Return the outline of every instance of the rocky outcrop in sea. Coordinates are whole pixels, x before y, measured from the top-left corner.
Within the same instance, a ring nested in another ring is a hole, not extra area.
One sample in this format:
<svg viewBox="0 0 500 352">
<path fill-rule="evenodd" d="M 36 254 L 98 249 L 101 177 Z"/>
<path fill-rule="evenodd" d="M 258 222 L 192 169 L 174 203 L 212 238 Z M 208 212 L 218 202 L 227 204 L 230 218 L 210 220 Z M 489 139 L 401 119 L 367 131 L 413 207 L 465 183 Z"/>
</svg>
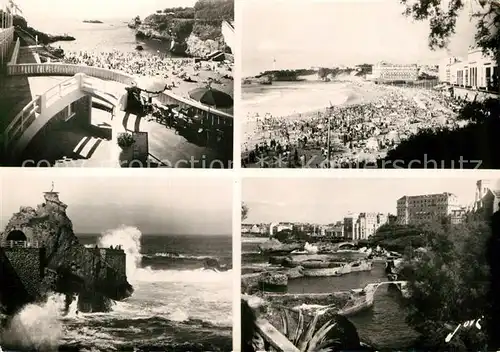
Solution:
<svg viewBox="0 0 500 352">
<path fill-rule="evenodd" d="M 285 244 L 276 239 L 271 239 L 259 245 L 259 249 L 264 253 L 271 254 L 286 254 L 290 253 L 295 250 L 299 250 L 303 249 L 303 245 L 296 243 Z"/>
<path fill-rule="evenodd" d="M 81 244 L 73 231 L 72 223 L 66 213 L 67 205 L 60 201 L 57 192 L 46 192 L 44 196 L 45 202 L 35 207 L 21 207 L 19 211 L 12 216 L 0 237 L 0 264 L 2 271 L 0 282 L 0 304 L 8 312 L 14 312 L 26 304 L 43 300 L 52 292 L 66 294 L 68 307 L 73 297 L 78 296 L 78 309 L 83 312 L 98 311 L 104 312 L 110 310 L 114 300 L 121 300 L 130 296 L 134 290 L 126 278 L 125 253 L 117 248 L 87 248 Z"/>
</svg>

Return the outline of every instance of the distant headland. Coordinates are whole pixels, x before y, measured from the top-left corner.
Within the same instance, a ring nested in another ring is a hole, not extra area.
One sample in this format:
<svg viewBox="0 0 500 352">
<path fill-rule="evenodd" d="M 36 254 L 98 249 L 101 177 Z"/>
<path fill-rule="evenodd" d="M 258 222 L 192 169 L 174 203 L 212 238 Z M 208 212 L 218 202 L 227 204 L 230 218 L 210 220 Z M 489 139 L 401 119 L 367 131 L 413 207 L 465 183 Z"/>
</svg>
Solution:
<svg viewBox="0 0 500 352">
<path fill-rule="evenodd" d="M 365 64 L 349 68 L 341 67 L 327 68 L 323 67 L 303 69 L 293 69 L 271 70 L 264 71 L 257 75 L 252 77 L 247 77 L 243 79 L 243 85 L 261 84 L 262 85 L 271 85 L 273 81 L 282 82 L 295 82 L 316 80 L 326 82 L 328 82 L 342 75 L 364 75 L 368 72 L 371 72 L 371 65 Z"/>
<path fill-rule="evenodd" d="M 90 23 L 99 24 L 103 24 L 103 22 L 98 20 L 84 20 L 83 23 Z"/>
<path fill-rule="evenodd" d="M 19 15 L 14 15 L 13 23 L 16 29 L 17 33 L 25 43 L 25 45 L 35 45 L 37 39 L 39 44 L 46 45 L 60 41 L 73 41 L 77 39 L 72 36 L 66 34 L 62 35 L 53 35 L 42 32 L 35 29 L 29 26 L 25 18 Z M 2 14 L 2 10 L 0 10 L 0 17 Z"/>
</svg>

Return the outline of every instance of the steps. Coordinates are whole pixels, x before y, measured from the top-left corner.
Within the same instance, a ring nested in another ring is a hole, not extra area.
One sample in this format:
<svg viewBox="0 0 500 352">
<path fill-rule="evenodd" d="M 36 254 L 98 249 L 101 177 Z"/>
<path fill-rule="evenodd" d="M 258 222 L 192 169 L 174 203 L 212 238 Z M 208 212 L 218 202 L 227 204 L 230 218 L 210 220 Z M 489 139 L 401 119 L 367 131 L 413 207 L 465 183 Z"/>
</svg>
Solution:
<svg viewBox="0 0 500 352">
<path fill-rule="evenodd" d="M 91 156 L 94 150 L 100 143 L 104 141 L 102 138 L 92 137 L 86 137 L 75 147 L 74 152 L 76 154 L 80 155 L 82 158 L 87 159 Z"/>
<path fill-rule="evenodd" d="M 101 138 L 91 137 L 86 137 L 76 146 L 73 152 L 81 158 L 72 158 L 64 156 L 63 158 L 55 161 L 54 167 L 83 167 L 89 163 L 89 159 L 99 144 L 105 140 Z"/>
</svg>

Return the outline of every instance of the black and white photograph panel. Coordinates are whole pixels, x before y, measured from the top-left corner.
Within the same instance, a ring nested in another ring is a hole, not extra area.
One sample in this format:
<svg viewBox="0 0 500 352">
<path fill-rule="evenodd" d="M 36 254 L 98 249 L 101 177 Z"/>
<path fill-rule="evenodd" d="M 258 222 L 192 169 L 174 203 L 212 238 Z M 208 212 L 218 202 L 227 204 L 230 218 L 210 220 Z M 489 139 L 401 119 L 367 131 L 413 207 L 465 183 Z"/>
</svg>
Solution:
<svg viewBox="0 0 500 352">
<path fill-rule="evenodd" d="M 495 351 L 499 349 L 499 320 L 498 299 L 499 291 L 500 221 L 500 177 L 490 173 L 495 179 L 463 177 L 383 178 L 244 178 L 242 182 L 242 198 L 241 331 L 243 352 L 273 351 Z M 326 189 L 332 196 L 325 196 Z"/>
<path fill-rule="evenodd" d="M 321 0 L 289 0 L 250 0 L 242 2 L 241 36 L 242 116 L 244 120 L 241 134 L 242 166 L 250 168 L 301 168 L 464 169 L 500 169 L 500 157 L 494 152 L 500 127 L 499 117 L 500 5 L 499 0 Z"/>
<path fill-rule="evenodd" d="M 0 166 L 54 167 L 79 167 L 232 168 L 233 155 L 233 126 L 234 0 L 145 0 L 138 3 L 118 1 L 74 0 L 70 4 L 62 0 L 46 0 L 42 8 L 37 0 L 0 0 Z"/>
<path fill-rule="evenodd" d="M 177 178 L 106 176 L 88 176 L 64 175 L 32 169 L 28 172 L 4 171 L 1 179 L 2 197 L 0 232 L 0 349 L 11 351 L 232 351 L 233 272 L 232 265 L 232 181 L 227 179 L 203 178 Z"/>
</svg>

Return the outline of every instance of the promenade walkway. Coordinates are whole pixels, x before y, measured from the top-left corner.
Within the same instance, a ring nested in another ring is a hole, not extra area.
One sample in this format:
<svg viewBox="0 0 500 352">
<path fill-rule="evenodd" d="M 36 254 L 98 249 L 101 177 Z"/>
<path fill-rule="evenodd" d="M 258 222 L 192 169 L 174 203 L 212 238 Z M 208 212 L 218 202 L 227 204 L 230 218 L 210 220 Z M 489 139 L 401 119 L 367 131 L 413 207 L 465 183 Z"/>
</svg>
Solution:
<svg viewBox="0 0 500 352">
<path fill-rule="evenodd" d="M 0 76 L 0 131 L 2 131 L 11 123 L 13 118 L 35 97 L 32 92 L 30 87 L 29 78 L 25 76 L 7 76 L 2 72 Z M 36 62 L 34 55 L 29 52 L 18 58 L 19 63 L 32 63 Z M 52 86 L 48 81 L 47 81 L 46 91 Z M 14 48 L 12 47 L 8 57 L 11 57 Z"/>
<path fill-rule="evenodd" d="M 92 119 L 90 128 L 84 128 L 71 121 L 54 124 L 43 129 L 30 143 L 23 156 L 27 166 L 35 166 L 38 162 L 40 166 L 56 163 L 61 166 L 73 166 L 84 165 L 88 167 L 118 167 L 115 148 L 113 144 L 111 128 L 118 126 L 118 132 L 127 132 L 137 131 L 148 132 L 149 152 L 156 161 L 161 160 L 165 166 L 184 168 L 195 168 L 210 167 L 217 168 L 228 167 L 218 161 L 218 154 L 209 148 L 199 146 L 189 141 L 174 130 L 159 124 L 150 117 L 139 117 L 132 114 L 128 115 L 117 109 L 114 123 L 111 119 L 111 113 L 96 108 L 92 110 Z M 0 109 L 2 116 L 0 128 L 5 129 L 20 110 L 36 96 L 41 95 L 52 87 L 68 78 L 63 76 L 41 76 L 37 77 L 17 76 L 10 76 L 2 80 L 0 91 Z M 106 90 L 118 96 L 124 92 L 125 85 L 117 82 L 105 81 Z M 31 61 L 36 59 L 23 55 L 24 61 Z M 102 102 L 94 98 L 98 103 Z"/>
</svg>

